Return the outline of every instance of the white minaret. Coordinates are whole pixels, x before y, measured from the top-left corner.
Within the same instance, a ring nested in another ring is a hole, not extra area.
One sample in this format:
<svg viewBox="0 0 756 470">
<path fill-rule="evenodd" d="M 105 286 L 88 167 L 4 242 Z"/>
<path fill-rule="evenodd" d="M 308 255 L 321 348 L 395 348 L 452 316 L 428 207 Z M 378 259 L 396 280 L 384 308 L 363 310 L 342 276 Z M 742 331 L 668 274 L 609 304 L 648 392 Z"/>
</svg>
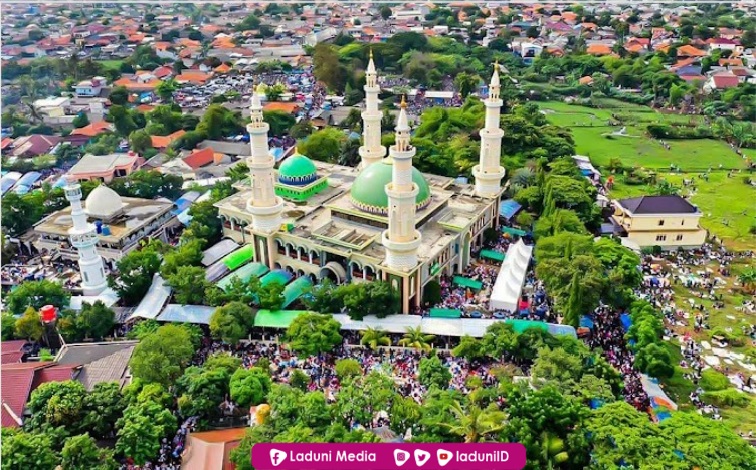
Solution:
<svg viewBox="0 0 756 470">
<path fill-rule="evenodd" d="M 486 108 L 485 127 L 480 131 L 481 145 L 479 165 L 475 166 L 472 171 L 476 181 L 476 195 L 483 197 L 497 197 L 501 189 L 501 181 L 505 174 L 505 169 L 500 165 L 501 149 L 501 144 L 504 133 L 500 126 L 500 110 L 503 102 L 500 98 L 500 82 L 498 70 L 498 62 L 496 62 L 489 88 L 489 96 L 484 102 Z"/>
<path fill-rule="evenodd" d="M 379 100 L 378 96 L 380 89 L 377 80 L 377 73 L 374 64 L 372 50 L 370 50 L 370 57 L 366 73 L 366 84 L 364 88 L 366 96 L 366 109 L 362 112 L 363 126 L 363 144 L 359 149 L 359 154 L 361 158 L 361 169 L 365 168 L 371 164 L 380 161 L 386 155 L 386 148 L 381 145 L 381 123 L 382 115 L 378 107 Z"/>
<path fill-rule="evenodd" d="M 265 232 L 277 231 L 281 224 L 281 214 L 283 207 L 283 200 L 275 194 L 274 167 L 276 162 L 269 151 L 268 142 L 269 125 L 264 122 L 261 102 L 259 94 L 259 87 L 253 92 L 250 109 L 251 121 L 247 126 L 247 130 L 250 135 L 251 155 L 246 161 L 250 172 L 252 195 L 247 202 L 247 211 L 252 214 L 252 225 L 254 230 Z"/>
<path fill-rule="evenodd" d="M 402 270 L 409 270 L 417 265 L 417 250 L 421 241 L 421 233 L 415 228 L 416 214 L 416 199 L 419 189 L 412 179 L 413 166 L 411 162 L 417 150 L 410 145 L 410 131 L 406 110 L 406 103 L 403 97 L 401 104 L 401 108 L 397 123 L 395 144 L 389 148 L 389 156 L 392 160 L 392 181 L 384 187 L 388 198 L 388 229 L 382 233 L 382 243 L 386 250 L 385 264 L 393 269 Z"/>
<path fill-rule="evenodd" d="M 64 188 L 66 199 L 71 203 L 71 214 L 73 225 L 68 231 L 70 243 L 77 250 L 79 257 L 78 262 L 82 279 L 82 286 L 83 294 L 87 296 L 100 294 L 108 286 L 102 258 L 97 251 L 98 236 L 96 227 L 87 221 L 87 217 L 81 203 L 82 194 L 80 185 L 75 181 L 68 181 Z"/>
</svg>

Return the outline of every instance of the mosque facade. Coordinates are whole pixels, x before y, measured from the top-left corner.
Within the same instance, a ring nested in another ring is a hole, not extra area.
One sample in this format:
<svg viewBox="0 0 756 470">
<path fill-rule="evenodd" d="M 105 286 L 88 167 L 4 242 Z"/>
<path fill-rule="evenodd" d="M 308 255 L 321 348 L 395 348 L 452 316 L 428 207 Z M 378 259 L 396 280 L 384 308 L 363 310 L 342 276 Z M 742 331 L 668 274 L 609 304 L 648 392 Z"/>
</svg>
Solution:
<svg viewBox="0 0 756 470">
<path fill-rule="evenodd" d="M 397 121 L 395 143 L 387 151 L 381 144 L 381 122 L 378 101 L 377 73 L 371 56 L 366 73 L 366 105 L 363 114 L 363 144 L 359 150 L 362 163 L 356 168 L 314 161 L 297 152 L 283 161 L 277 170 L 267 145 L 268 124 L 262 120 L 262 106 L 257 92 L 252 95 L 251 121 L 247 128 L 250 135 L 251 155 L 247 160 L 251 179 L 238 185 L 239 192 L 217 203 L 225 236 L 241 243 L 254 245 L 254 259 L 273 269 L 287 270 L 298 276 L 310 276 L 314 282 L 326 278 L 338 283 L 384 280 L 400 294 L 402 313 L 408 313 L 422 304 L 423 292 L 428 282 L 441 276 L 461 273 L 471 262 L 471 252 L 483 244 L 483 231 L 497 227 L 504 169 L 500 165 L 502 131 L 499 126 L 500 101 L 498 68 L 494 70 L 486 105 L 485 127 L 481 131 L 480 163 L 473 168 L 476 184 L 461 183 L 452 178 L 421 173 L 411 164 L 415 154 L 405 106 L 401 107 Z"/>
</svg>

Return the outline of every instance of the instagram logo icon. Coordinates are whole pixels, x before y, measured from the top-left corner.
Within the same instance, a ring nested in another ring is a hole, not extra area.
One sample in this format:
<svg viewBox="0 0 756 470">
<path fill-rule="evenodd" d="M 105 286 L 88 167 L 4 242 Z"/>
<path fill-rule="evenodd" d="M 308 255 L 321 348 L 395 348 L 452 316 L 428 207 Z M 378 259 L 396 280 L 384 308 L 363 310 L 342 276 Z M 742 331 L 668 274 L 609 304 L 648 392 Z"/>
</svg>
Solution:
<svg viewBox="0 0 756 470">
<path fill-rule="evenodd" d="M 395 449 L 394 452 L 394 460 L 397 467 L 401 467 L 402 466 L 409 460 L 410 454 L 410 453 L 404 450 L 399 449 Z"/>
</svg>

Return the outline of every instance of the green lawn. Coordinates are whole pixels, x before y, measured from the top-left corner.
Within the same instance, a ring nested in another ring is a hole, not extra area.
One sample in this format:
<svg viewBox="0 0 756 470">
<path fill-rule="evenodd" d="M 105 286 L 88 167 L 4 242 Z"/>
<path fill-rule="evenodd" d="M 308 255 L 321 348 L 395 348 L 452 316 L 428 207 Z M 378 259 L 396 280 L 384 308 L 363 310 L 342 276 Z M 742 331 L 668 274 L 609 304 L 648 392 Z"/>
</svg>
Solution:
<svg viewBox="0 0 756 470">
<path fill-rule="evenodd" d="M 100 63 L 107 68 L 114 69 L 118 70 L 123 62 L 123 60 L 101 60 L 97 62 L 101 62 Z"/>
</svg>

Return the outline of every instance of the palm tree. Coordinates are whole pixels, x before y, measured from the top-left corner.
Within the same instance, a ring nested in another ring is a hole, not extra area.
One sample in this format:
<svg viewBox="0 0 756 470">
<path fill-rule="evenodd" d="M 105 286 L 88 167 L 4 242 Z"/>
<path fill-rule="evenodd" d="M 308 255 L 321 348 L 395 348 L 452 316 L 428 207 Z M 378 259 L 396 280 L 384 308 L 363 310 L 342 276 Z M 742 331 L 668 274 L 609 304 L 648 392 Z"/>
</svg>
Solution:
<svg viewBox="0 0 756 470">
<path fill-rule="evenodd" d="M 546 463 L 546 469 L 551 470 L 568 460 L 568 454 L 565 450 L 565 443 L 562 439 L 547 432 L 544 432 L 541 436 L 541 457 Z"/>
<path fill-rule="evenodd" d="M 361 337 L 360 344 L 364 345 L 373 350 L 381 346 L 388 346 L 392 343 L 384 330 L 377 329 L 372 327 L 368 327 L 367 329 L 360 332 Z"/>
<path fill-rule="evenodd" d="M 338 160 L 338 165 L 355 167 L 360 161 L 359 149 L 361 145 L 360 139 L 354 139 L 350 138 L 345 140 L 341 147 L 341 151 Z"/>
<path fill-rule="evenodd" d="M 524 167 L 516 170 L 513 174 L 511 180 L 512 184 L 517 184 L 522 187 L 526 187 L 530 186 L 535 183 L 535 173 L 533 169 L 529 167 Z"/>
<path fill-rule="evenodd" d="M 482 409 L 477 402 L 476 398 L 477 394 L 473 393 L 469 395 L 470 402 L 465 409 L 458 401 L 454 401 L 450 409 L 456 419 L 454 424 L 446 423 L 442 423 L 442 426 L 447 427 L 451 433 L 455 434 L 464 438 L 464 443 L 471 443 L 484 442 L 488 440 L 493 441 L 496 439 L 491 435 L 501 432 L 506 426 L 506 420 L 507 416 L 504 412 L 494 409 Z"/>
<path fill-rule="evenodd" d="M 749 293 L 756 293 L 756 268 L 748 268 L 738 275 L 738 282 L 742 285 L 744 290 Z"/>
<path fill-rule="evenodd" d="M 407 331 L 399 342 L 401 346 L 417 349 L 424 351 L 430 351 L 433 347 L 429 344 L 435 339 L 435 335 L 423 334 L 419 326 L 417 327 L 407 327 Z"/>
</svg>

